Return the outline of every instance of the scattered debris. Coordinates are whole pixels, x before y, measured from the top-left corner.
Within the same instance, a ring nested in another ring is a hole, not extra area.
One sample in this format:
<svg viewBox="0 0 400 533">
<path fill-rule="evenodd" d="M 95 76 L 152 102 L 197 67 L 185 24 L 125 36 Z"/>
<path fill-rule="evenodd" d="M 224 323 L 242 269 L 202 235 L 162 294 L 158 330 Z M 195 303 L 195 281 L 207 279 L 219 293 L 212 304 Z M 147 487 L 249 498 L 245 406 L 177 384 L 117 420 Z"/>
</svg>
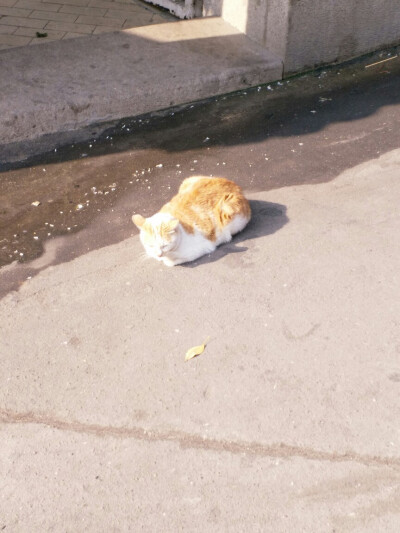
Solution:
<svg viewBox="0 0 400 533">
<path fill-rule="evenodd" d="M 38 31 L 36 33 L 36 37 L 39 38 L 46 38 L 48 35 L 49 34 L 45 32 L 43 33 L 42 33 Z"/>
<path fill-rule="evenodd" d="M 207 337 L 203 344 L 190 348 L 186 353 L 185 357 L 185 361 L 187 361 L 203 353 L 208 342 L 210 338 L 211 337 Z"/>
<path fill-rule="evenodd" d="M 35 201 L 31 203 L 31 205 L 36 207 L 40 205 L 42 203 L 39 201 Z"/>
</svg>

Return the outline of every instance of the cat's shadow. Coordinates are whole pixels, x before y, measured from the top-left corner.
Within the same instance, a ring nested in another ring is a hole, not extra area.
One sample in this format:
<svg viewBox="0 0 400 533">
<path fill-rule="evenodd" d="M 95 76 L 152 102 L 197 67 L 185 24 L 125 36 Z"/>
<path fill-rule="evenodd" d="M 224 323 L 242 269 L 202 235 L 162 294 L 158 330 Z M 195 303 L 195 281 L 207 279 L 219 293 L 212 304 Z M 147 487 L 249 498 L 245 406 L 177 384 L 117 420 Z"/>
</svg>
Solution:
<svg viewBox="0 0 400 533">
<path fill-rule="evenodd" d="M 239 253 L 247 251 L 249 247 L 243 246 L 238 246 L 238 244 L 247 240 L 270 235 L 282 228 L 289 220 L 286 214 L 286 206 L 281 204 L 258 200 L 249 200 L 252 212 L 252 217 L 249 223 L 243 231 L 233 237 L 232 241 L 218 247 L 213 253 L 203 256 L 197 260 L 179 265 L 184 268 L 194 268 L 201 265 L 217 261 L 226 255 L 233 253 Z"/>
</svg>

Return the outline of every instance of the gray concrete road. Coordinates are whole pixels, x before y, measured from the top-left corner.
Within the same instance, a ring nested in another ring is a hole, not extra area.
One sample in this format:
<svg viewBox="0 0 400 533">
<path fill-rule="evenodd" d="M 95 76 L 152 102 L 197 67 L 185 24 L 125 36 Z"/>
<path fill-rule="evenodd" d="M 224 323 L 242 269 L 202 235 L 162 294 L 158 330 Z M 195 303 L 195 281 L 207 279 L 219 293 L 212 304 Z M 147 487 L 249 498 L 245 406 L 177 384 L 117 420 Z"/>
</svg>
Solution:
<svg viewBox="0 0 400 533">
<path fill-rule="evenodd" d="M 0 422 L 0 530 L 16 532 L 47 531 L 153 531 L 368 532 L 398 532 L 400 527 L 400 238 L 400 96 L 399 60 L 394 60 L 372 70 L 362 64 L 209 103 L 166 117 L 150 119 L 134 133 L 119 134 L 120 128 L 89 144 L 63 148 L 2 169 L 3 212 L 0 320 L 1 327 Z M 134 210 L 148 214 L 176 189 L 179 181 L 191 173 L 222 174 L 238 180 L 249 194 L 254 214 L 251 225 L 231 243 L 195 263 L 170 269 L 142 257 L 142 249 L 129 217 Z M 185 364 L 185 350 L 209 337 L 210 341 L 203 355 Z"/>
</svg>

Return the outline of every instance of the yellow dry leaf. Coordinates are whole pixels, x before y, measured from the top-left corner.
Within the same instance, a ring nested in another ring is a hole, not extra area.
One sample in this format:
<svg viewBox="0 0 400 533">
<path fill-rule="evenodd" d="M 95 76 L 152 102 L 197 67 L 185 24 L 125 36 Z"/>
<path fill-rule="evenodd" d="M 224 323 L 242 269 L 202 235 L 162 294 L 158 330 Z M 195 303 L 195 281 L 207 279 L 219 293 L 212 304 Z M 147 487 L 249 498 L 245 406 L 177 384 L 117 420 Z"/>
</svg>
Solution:
<svg viewBox="0 0 400 533">
<path fill-rule="evenodd" d="M 185 357 L 185 361 L 187 361 L 203 353 L 205 349 L 207 343 L 209 339 L 209 336 L 204 342 L 203 344 L 190 348 L 186 353 Z"/>
</svg>

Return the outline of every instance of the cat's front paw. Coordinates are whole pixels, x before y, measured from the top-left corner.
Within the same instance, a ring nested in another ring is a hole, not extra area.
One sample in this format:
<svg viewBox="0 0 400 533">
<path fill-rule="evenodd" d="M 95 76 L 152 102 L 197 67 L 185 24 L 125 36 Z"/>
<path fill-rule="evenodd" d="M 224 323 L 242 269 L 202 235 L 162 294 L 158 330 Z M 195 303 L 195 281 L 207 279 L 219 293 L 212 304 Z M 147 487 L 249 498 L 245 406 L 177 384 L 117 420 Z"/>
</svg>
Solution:
<svg viewBox="0 0 400 533">
<path fill-rule="evenodd" d="M 176 265 L 177 263 L 174 261 L 170 259 L 165 257 L 166 258 L 162 258 L 162 260 L 166 266 L 171 267 Z"/>
</svg>

